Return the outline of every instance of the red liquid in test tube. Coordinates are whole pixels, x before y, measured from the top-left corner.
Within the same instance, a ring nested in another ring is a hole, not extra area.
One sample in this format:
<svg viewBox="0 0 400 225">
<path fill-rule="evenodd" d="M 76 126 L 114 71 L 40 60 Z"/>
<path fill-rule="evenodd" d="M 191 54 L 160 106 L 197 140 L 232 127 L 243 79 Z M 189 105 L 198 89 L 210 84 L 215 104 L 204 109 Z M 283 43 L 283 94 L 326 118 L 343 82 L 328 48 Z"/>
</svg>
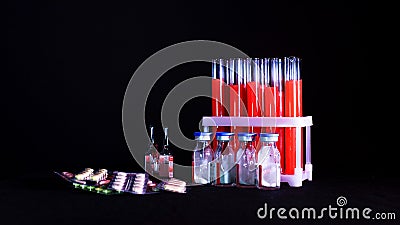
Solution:
<svg viewBox="0 0 400 225">
<path fill-rule="evenodd" d="M 224 106 L 224 104 L 227 100 L 225 77 L 224 70 L 225 70 L 223 62 L 223 60 L 213 60 L 212 63 L 212 77 L 213 75 L 212 84 L 212 116 L 226 116 L 227 112 Z"/>
<path fill-rule="evenodd" d="M 290 117 L 302 117 L 302 81 L 300 78 L 300 59 L 295 57 L 290 57 L 285 59 L 285 85 L 284 89 L 285 93 L 285 116 Z M 296 129 L 302 129 L 300 128 L 285 128 L 285 174 L 293 175 L 296 167 L 296 138 L 302 138 L 302 134 L 300 137 L 296 137 Z M 303 155 L 303 143 L 301 139 L 301 167 L 303 167 L 302 157 Z"/>
<path fill-rule="evenodd" d="M 229 81 L 230 91 L 229 95 L 230 99 L 230 105 L 229 116 L 236 117 L 247 116 L 246 105 L 247 94 L 246 89 L 246 77 L 244 73 L 244 60 L 240 58 L 235 58 L 233 59 L 229 59 Z M 233 148 L 236 155 L 236 151 L 237 152 L 239 145 L 237 134 L 240 132 L 248 132 L 248 127 L 243 127 L 231 126 L 231 132 L 235 134 L 233 138 Z"/>
<path fill-rule="evenodd" d="M 229 88 L 227 84 L 226 60 L 222 59 L 215 60 L 215 58 L 212 62 L 212 116 L 228 116 L 227 106 L 229 108 Z M 229 131 L 229 127 L 218 126 L 216 132 Z M 213 150 L 216 144 L 215 136 L 212 142 Z"/>
<path fill-rule="evenodd" d="M 243 66 L 243 59 L 237 58 L 239 59 L 229 59 L 229 77 L 230 95 L 229 93 L 230 99 L 230 108 L 229 112 L 230 116 L 236 117 L 245 116 L 247 115 L 246 108 L 246 102 L 247 97 L 246 86 L 246 79 L 244 73 Z"/>
<path fill-rule="evenodd" d="M 247 111 L 249 117 L 260 117 L 261 113 L 260 94 L 259 95 L 260 89 L 260 61 L 258 58 L 252 59 L 247 57 L 245 65 L 247 76 L 247 83 L 246 88 L 247 96 Z M 249 133 L 250 132 L 259 134 L 261 131 L 261 127 L 250 127 Z M 257 134 L 255 142 L 256 149 L 258 149 L 259 137 Z"/>
<path fill-rule="evenodd" d="M 264 76 L 265 80 L 263 83 L 265 84 L 264 97 L 264 117 L 282 117 L 284 114 L 284 105 L 283 84 L 282 64 L 282 60 L 278 58 L 274 58 L 270 59 L 264 59 Z M 280 127 L 267 127 L 266 132 L 279 133 L 279 138 L 276 144 L 281 156 L 281 168 L 283 172 L 285 169 L 285 160 L 284 137 L 284 128 Z"/>
</svg>

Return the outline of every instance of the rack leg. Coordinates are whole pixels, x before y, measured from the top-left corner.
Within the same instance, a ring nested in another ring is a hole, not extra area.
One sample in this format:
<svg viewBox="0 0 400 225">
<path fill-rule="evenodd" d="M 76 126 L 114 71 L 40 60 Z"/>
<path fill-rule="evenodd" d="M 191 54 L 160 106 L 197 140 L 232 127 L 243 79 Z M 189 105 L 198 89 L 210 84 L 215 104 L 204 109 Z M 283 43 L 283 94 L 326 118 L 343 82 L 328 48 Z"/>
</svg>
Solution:
<svg viewBox="0 0 400 225">
<path fill-rule="evenodd" d="M 301 147 L 302 142 L 302 138 L 301 133 L 302 127 L 296 127 L 296 159 L 296 168 L 302 168 L 301 162 L 302 156 L 301 151 L 302 145 Z"/>
<path fill-rule="evenodd" d="M 310 181 L 312 180 L 312 171 L 311 154 L 311 130 L 310 126 L 306 126 L 306 162 L 305 168 L 306 178 L 307 179 Z"/>
<path fill-rule="evenodd" d="M 306 127 L 306 164 L 311 164 L 311 131 L 310 126 L 306 126 L 305 129 Z"/>
</svg>

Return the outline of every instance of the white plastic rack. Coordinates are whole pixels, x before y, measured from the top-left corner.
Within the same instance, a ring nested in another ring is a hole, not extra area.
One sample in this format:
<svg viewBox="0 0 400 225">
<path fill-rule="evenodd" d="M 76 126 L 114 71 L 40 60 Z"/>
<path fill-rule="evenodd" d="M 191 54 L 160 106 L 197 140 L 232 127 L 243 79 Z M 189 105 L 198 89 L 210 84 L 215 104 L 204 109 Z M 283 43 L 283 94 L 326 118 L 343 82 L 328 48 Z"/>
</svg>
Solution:
<svg viewBox="0 0 400 225">
<path fill-rule="evenodd" d="M 305 117 L 202 117 L 202 125 L 205 131 L 209 130 L 210 127 L 225 126 L 252 127 L 294 127 L 300 129 L 296 129 L 296 166 L 293 175 L 281 174 L 281 182 L 286 182 L 292 187 L 301 187 L 303 181 L 307 180 L 312 181 L 311 147 L 311 136 L 312 116 L 307 116 Z M 302 168 L 301 164 L 302 160 L 301 147 L 302 142 L 301 139 L 301 130 L 305 127 L 305 147 L 306 153 L 305 158 L 305 164 Z"/>
</svg>

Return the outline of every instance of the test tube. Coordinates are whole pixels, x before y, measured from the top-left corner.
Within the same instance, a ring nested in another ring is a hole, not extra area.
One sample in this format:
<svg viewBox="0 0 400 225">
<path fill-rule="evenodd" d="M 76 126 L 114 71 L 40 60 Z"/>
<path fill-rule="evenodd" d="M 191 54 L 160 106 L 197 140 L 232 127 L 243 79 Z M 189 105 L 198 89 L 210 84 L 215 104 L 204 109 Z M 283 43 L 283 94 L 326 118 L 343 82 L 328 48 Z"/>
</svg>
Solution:
<svg viewBox="0 0 400 225">
<path fill-rule="evenodd" d="M 246 77 L 244 76 L 243 59 L 239 58 L 230 58 L 229 61 L 229 77 L 230 95 L 229 93 L 230 99 L 230 116 L 237 117 L 244 116 L 247 114 L 246 109 L 246 94 L 247 96 L 246 89 Z"/>
<path fill-rule="evenodd" d="M 260 111 L 260 116 L 266 117 L 265 106 L 266 101 L 265 97 L 266 85 L 268 81 L 267 77 L 266 76 L 266 72 L 268 72 L 265 67 L 269 65 L 264 62 L 269 59 L 260 59 L 259 68 L 260 69 L 259 76 L 259 82 L 260 80 L 259 89 L 259 99 L 260 105 L 259 103 Z M 266 132 L 266 128 L 265 127 L 261 127 L 261 132 Z"/>
<path fill-rule="evenodd" d="M 213 59 L 212 62 L 212 116 L 222 117 L 223 116 L 228 116 L 227 108 L 229 107 L 229 89 L 227 85 L 228 79 L 228 75 L 226 66 L 227 64 L 225 59 L 219 58 L 221 59 Z M 230 131 L 229 127 L 217 126 L 215 132 L 219 132 Z M 216 147 L 215 135 L 213 136 L 212 145 L 214 147 Z"/>
<path fill-rule="evenodd" d="M 300 77 L 300 59 L 297 57 L 284 57 L 284 64 L 285 82 L 284 86 L 285 96 L 285 107 L 284 109 L 286 117 L 302 117 L 302 81 Z M 285 128 L 285 169 L 284 173 L 287 174 L 293 175 L 296 167 L 296 139 L 299 138 L 301 139 L 301 157 L 303 154 L 302 131 L 300 136 L 296 136 L 296 129 L 302 129 L 300 128 L 295 128 L 291 127 L 289 128 Z M 302 157 L 301 159 L 301 167 L 303 167 Z"/>
<path fill-rule="evenodd" d="M 260 59 L 258 58 L 250 59 L 252 58 L 247 58 L 246 60 L 247 76 L 247 84 L 246 88 L 247 96 L 247 108 L 248 116 L 251 117 L 257 117 L 261 116 L 260 101 L 260 94 L 259 96 L 260 88 Z M 259 134 L 261 131 L 261 127 L 257 127 L 251 126 L 250 128 L 250 132 Z M 257 135 L 256 137 L 255 144 L 257 150 L 258 148 L 258 141 L 259 137 Z"/>
<path fill-rule="evenodd" d="M 247 106 L 248 116 L 252 117 L 256 117 L 261 116 L 259 96 L 259 92 L 260 66 L 260 60 L 257 58 L 253 59 L 249 58 L 246 59 L 247 79 L 247 84 L 246 88 L 247 92 Z"/>
<path fill-rule="evenodd" d="M 226 86 L 227 77 L 226 74 L 225 61 L 222 59 L 213 59 L 212 62 L 212 112 L 212 116 L 226 116 L 227 112 L 224 106 L 226 106 L 227 101 L 227 97 L 225 92 Z"/>
<path fill-rule="evenodd" d="M 265 109 L 264 107 L 265 116 L 270 117 L 280 117 L 284 116 L 284 106 L 283 83 L 284 81 L 282 71 L 282 60 L 279 58 L 273 58 L 269 59 L 265 59 L 264 63 L 265 73 L 266 86 L 265 91 Z M 284 161 L 285 157 L 284 140 L 284 128 L 280 127 L 269 127 L 266 132 L 278 133 L 280 138 L 278 140 L 276 144 L 280 152 L 281 156 L 281 166 L 283 172 L 285 167 Z"/>
<path fill-rule="evenodd" d="M 229 61 L 229 79 L 230 95 L 229 93 L 230 101 L 230 113 L 229 113 L 231 117 L 236 117 L 247 116 L 246 105 L 246 100 L 247 96 L 246 89 L 246 77 L 244 71 L 244 66 L 245 66 L 243 58 L 230 58 Z M 235 152 L 237 151 L 239 146 L 239 142 L 237 136 L 238 132 L 246 132 L 249 130 L 245 127 L 241 127 L 231 126 L 231 132 L 235 134 L 233 138 L 233 148 Z"/>
</svg>

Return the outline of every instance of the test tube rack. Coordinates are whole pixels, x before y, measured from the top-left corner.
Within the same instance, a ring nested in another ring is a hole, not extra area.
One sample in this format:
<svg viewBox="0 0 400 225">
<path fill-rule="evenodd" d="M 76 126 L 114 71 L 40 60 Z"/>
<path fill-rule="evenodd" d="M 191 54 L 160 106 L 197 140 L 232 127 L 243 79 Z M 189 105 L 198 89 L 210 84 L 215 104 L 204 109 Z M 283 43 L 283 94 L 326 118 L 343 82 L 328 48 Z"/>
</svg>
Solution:
<svg viewBox="0 0 400 225">
<path fill-rule="evenodd" d="M 203 117 L 201 123 L 203 127 L 204 131 L 209 131 L 211 127 L 226 126 L 233 127 L 231 126 L 244 127 L 289 127 L 300 128 L 296 130 L 296 167 L 293 175 L 283 174 L 281 176 L 281 183 L 284 182 L 288 183 L 292 187 L 301 187 L 304 180 L 312 181 L 311 148 L 311 134 L 312 118 L 311 116 L 299 117 L 228 117 L 222 116 L 220 117 Z M 301 131 L 304 127 L 305 131 L 305 164 L 302 168 L 301 164 L 303 155 L 301 153 Z"/>
</svg>

